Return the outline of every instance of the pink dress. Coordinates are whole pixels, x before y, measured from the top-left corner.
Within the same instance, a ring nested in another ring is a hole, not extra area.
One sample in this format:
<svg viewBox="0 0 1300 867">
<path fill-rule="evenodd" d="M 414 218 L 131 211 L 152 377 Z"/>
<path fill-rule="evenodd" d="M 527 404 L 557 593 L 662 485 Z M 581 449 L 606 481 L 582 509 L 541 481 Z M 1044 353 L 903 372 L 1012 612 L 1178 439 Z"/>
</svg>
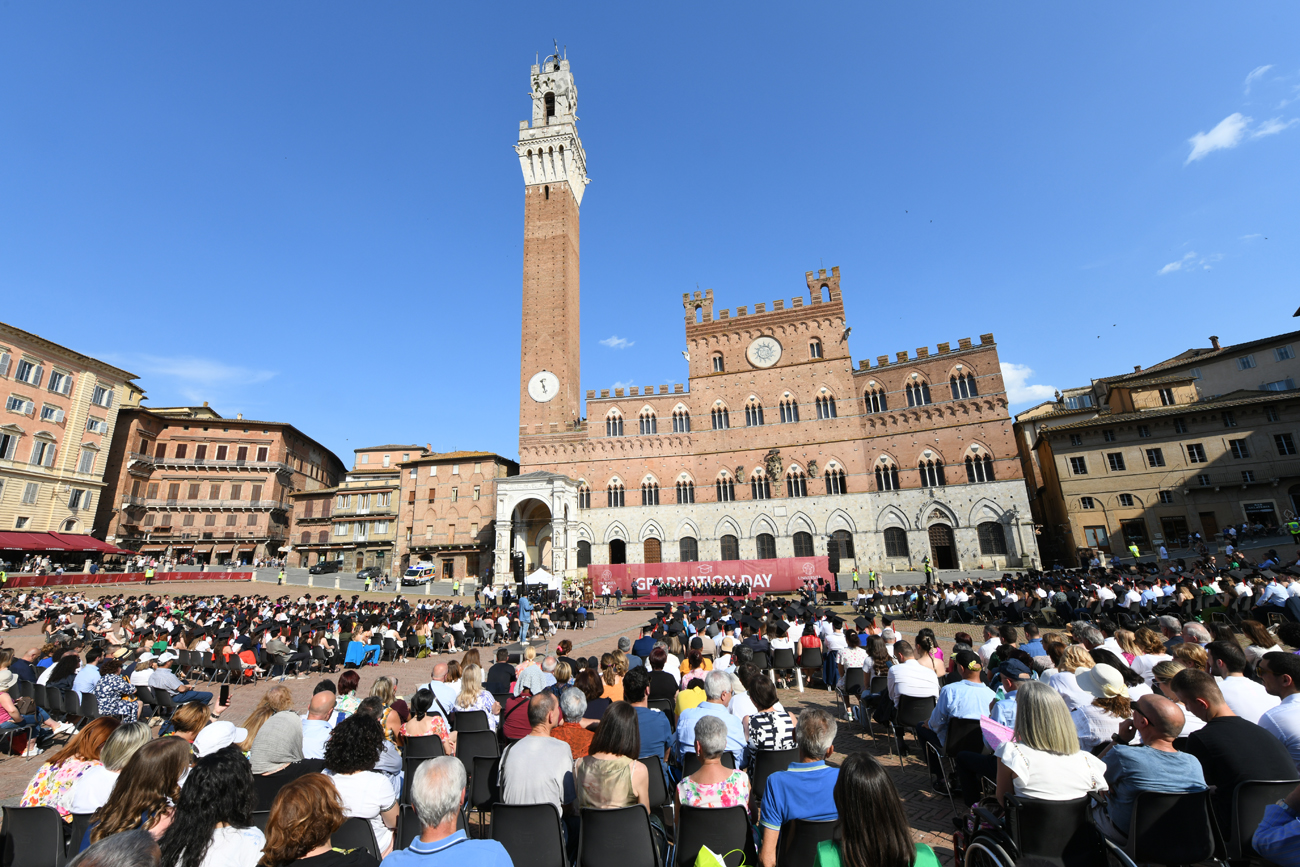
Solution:
<svg viewBox="0 0 1300 867">
<path fill-rule="evenodd" d="M 688 777 L 678 783 L 678 799 L 683 806 L 709 808 L 727 808 L 737 806 L 748 806 L 750 794 L 750 783 L 748 775 L 741 771 L 734 771 L 722 782 L 714 784 L 698 784 Z"/>
</svg>

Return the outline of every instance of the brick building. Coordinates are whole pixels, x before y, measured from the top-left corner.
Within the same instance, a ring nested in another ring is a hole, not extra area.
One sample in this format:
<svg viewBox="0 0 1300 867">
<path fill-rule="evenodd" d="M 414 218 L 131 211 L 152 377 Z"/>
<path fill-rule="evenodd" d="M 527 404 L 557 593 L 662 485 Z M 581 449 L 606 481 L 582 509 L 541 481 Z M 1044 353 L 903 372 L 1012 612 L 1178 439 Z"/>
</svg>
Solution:
<svg viewBox="0 0 1300 867">
<path fill-rule="evenodd" d="M 72 563 L 111 548 L 90 536 L 92 529 L 103 529 L 94 519 L 96 510 L 104 501 L 106 465 L 121 408 L 138 403 L 143 394 L 131 373 L 12 326 L 0 323 L 0 388 L 3 392 L 4 410 L 0 418 L 0 560 L 15 565 L 35 552 Z"/>
<path fill-rule="evenodd" d="M 1028 565 L 1037 553 L 993 335 L 893 355 L 853 364 L 838 267 L 805 274 L 807 296 L 715 312 L 713 291 L 683 295 L 689 381 L 672 387 L 586 390 L 586 419 L 580 414 L 577 348 L 579 211 L 586 184 L 585 155 L 576 131 L 576 91 L 567 59 L 550 57 L 532 70 L 533 122 L 522 122 L 516 147 L 525 182 L 520 438 L 520 476 L 499 481 L 496 505 L 497 572 L 505 573 L 512 549 L 525 552 L 529 570 L 541 566 L 561 573 L 594 563 L 767 558 L 828 553 L 847 570 L 849 561 L 884 569 L 913 568 L 927 555 L 941 568 Z"/>
<path fill-rule="evenodd" d="M 435 453 L 427 449 L 401 463 L 401 496 L 397 561 L 401 571 L 415 563 L 431 563 L 436 567 L 438 576 L 445 580 L 484 575 L 493 564 L 495 506 L 498 481 L 519 474 L 519 464 L 491 452 L 467 451 Z"/>
<path fill-rule="evenodd" d="M 288 549 L 292 493 L 297 491 L 333 487 L 345 468 L 331 451 L 287 423 L 222 417 L 205 404 L 201 407 L 123 408 L 112 442 L 106 474 L 108 487 L 100 503 L 96 524 L 106 528 L 108 540 L 123 548 L 205 564 L 248 563 L 255 559 L 279 556 Z"/>
<path fill-rule="evenodd" d="M 288 560 L 292 566 L 311 566 L 323 560 L 342 560 L 344 571 L 356 571 L 373 566 L 387 572 L 394 568 L 394 553 L 398 532 L 398 503 L 400 492 L 399 464 L 422 452 L 421 446 L 390 444 L 354 450 L 354 465 L 336 486 L 298 492 L 292 495 L 293 515 L 290 535 L 293 551 Z"/>
<path fill-rule="evenodd" d="M 1295 449 L 1300 437 L 1300 390 L 1294 389 L 1300 370 L 1294 347 L 1300 331 L 1224 346 L 1213 336 L 1208 347 L 1196 347 L 1144 369 L 1094 380 L 1089 386 L 1067 389 L 1055 399 L 1016 415 L 1016 432 L 1026 477 L 1031 480 L 1031 507 L 1035 520 L 1042 525 L 1044 549 L 1061 563 L 1072 563 L 1098 552 L 1127 556 L 1129 543 L 1148 555 L 1161 543 L 1171 550 L 1183 547 L 1192 533 L 1212 544 L 1228 524 L 1274 526 L 1300 511 L 1300 463 Z"/>
</svg>

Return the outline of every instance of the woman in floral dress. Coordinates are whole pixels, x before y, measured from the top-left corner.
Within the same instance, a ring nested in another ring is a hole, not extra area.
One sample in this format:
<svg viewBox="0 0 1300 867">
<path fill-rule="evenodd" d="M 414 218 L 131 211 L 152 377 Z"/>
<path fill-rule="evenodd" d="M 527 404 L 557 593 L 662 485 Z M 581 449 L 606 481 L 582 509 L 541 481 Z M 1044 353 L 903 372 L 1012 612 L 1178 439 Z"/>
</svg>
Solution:
<svg viewBox="0 0 1300 867">
<path fill-rule="evenodd" d="M 136 689 L 120 674 L 122 666 L 119 659 L 104 659 L 99 662 L 101 677 L 96 684 L 93 691 L 97 700 L 99 712 L 103 715 L 116 717 L 125 722 L 133 722 L 137 721 L 138 703 L 135 699 Z"/>
<path fill-rule="evenodd" d="M 101 717 L 89 723 L 75 735 L 42 766 L 28 785 L 20 801 L 20 807 L 37 807 L 46 806 L 55 808 L 67 823 L 72 821 L 72 815 L 68 808 L 71 787 L 86 770 L 100 765 L 100 751 L 107 739 L 121 724 L 115 717 Z"/>
<path fill-rule="evenodd" d="M 446 720 L 439 714 L 430 712 L 434 702 L 433 693 L 427 689 L 420 689 L 412 699 L 411 718 L 401 726 L 401 735 L 406 738 L 436 735 L 441 738 L 445 755 L 455 755 L 456 733 L 450 731 Z"/>
<path fill-rule="evenodd" d="M 676 791 L 677 801 L 684 806 L 706 808 L 727 808 L 735 806 L 748 806 L 750 791 L 749 777 L 744 771 L 723 767 L 722 758 L 727 746 L 727 729 L 722 720 L 713 716 L 703 716 L 695 724 L 695 750 L 702 762 L 701 768 L 678 783 Z"/>
</svg>

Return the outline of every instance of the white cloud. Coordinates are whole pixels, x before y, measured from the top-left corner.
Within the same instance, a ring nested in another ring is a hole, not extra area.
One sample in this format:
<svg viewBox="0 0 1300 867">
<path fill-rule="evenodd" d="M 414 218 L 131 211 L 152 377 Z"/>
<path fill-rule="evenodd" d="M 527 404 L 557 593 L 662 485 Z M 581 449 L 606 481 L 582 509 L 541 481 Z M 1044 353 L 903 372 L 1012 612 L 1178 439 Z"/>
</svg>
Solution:
<svg viewBox="0 0 1300 867">
<path fill-rule="evenodd" d="M 634 341 L 630 341 L 624 338 L 618 337 L 616 334 L 609 337 L 598 341 L 600 344 L 613 349 L 624 349 L 634 345 Z"/>
<path fill-rule="evenodd" d="M 1241 236 L 1238 240 L 1245 241 L 1250 241 L 1258 238 L 1263 237 L 1261 233 L 1254 233 Z"/>
<path fill-rule="evenodd" d="M 1201 159 L 1215 150 L 1234 148 L 1242 141 L 1251 119 L 1238 112 L 1234 112 L 1218 124 L 1209 133 L 1199 132 L 1187 140 L 1193 146 L 1185 164 Z"/>
<path fill-rule="evenodd" d="M 1274 67 L 1270 64 L 1257 67 L 1246 76 L 1244 83 L 1244 92 L 1249 94 L 1253 82 L 1257 80 Z"/>
<path fill-rule="evenodd" d="M 1162 267 L 1156 274 L 1163 275 L 1177 271 L 1183 270 L 1196 256 L 1195 252 L 1189 252 L 1180 259 L 1169 263 Z"/>
<path fill-rule="evenodd" d="M 163 387 L 156 390 L 164 396 L 170 393 L 178 393 L 190 403 L 197 404 L 205 400 L 218 402 L 230 399 L 244 387 L 268 381 L 277 375 L 275 371 L 248 368 L 229 364 L 219 360 L 189 356 L 160 356 L 148 354 L 127 354 L 119 356 L 112 362 L 138 374 L 142 385 L 150 392 L 155 392 L 154 385 L 161 383 Z"/>
<path fill-rule="evenodd" d="M 1262 122 L 1258 127 L 1250 132 L 1250 138 L 1258 138 L 1278 133 L 1300 122 L 1300 118 L 1294 118 L 1285 122 L 1279 117 Z"/>
<path fill-rule="evenodd" d="M 1028 366 L 1004 361 L 1001 365 L 1001 372 L 1009 403 L 1013 405 L 1035 402 L 1039 402 L 1053 398 L 1057 389 L 1051 385 L 1027 383 L 1035 372 Z"/>
<path fill-rule="evenodd" d="M 634 384 L 633 379 L 628 381 L 617 381 L 612 385 L 616 389 L 626 389 Z"/>
</svg>

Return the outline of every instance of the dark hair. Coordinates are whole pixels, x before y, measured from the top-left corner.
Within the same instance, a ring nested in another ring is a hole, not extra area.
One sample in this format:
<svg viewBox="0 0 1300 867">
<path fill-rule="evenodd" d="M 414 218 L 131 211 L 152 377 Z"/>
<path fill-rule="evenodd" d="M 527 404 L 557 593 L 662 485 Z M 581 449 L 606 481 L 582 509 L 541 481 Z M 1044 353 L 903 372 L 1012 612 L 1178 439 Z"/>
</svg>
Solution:
<svg viewBox="0 0 1300 867">
<path fill-rule="evenodd" d="M 766 677 L 759 677 L 752 680 L 747 689 L 747 695 L 758 711 L 766 711 L 772 708 L 777 702 L 777 696 L 775 686 Z"/>
<path fill-rule="evenodd" d="M 71 675 L 75 675 L 78 669 L 80 660 L 76 654 L 65 654 L 58 662 L 53 665 L 50 673 L 47 679 L 48 683 L 53 684 Z"/>
<path fill-rule="evenodd" d="M 368 715 L 381 722 L 384 715 L 384 708 L 383 701 L 377 696 L 372 696 L 365 697 L 358 705 L 356 713 Z"/>
<path fill-rule="evenodd" d="M 421 720 L 426 716 L 433 704 L 434 697 L 432 692 L 422 687 L 412 698 L 411 712 L 414 719 Z"/>
<path fill-rule="evenodd" d="M 865 646 L 868 657 L 872 664 L 872 668 L 869 674 L 871 676 L 886 676 L 891 663 L 883 637 L 879 635 L 869 635 Z"/>
<path fill-rule="evenodd" d="M 595 730 L 589 749 L 589 754 L 600 752 L 624 756 L 636 760 L 640 753 L 640 739 L 638 719 L 635 708 L 625 701 L 619 701 L 611 704 L 602 717 Z"/>
<path fill-rule="evenodd" d="M 162 738 L 147 742 L 132 754 L 118 777 L 122 787 L 115 786 L 108 800 L 94 815 L 97 823 L 91 837 L 91 843 L 122 832 L 155 825 L 167 810 L 169 798 L 173 803 L 180 797 L 179 784 L 181 776 L 189 766 L 192 754 L 190 744 L 182 738 Z M 146 814 L 149 820 L 141 822 Z"/>
<path fill-rule="evenodd" d="M 736 666 L 734 671 L 736 676 L 740 681 L 743 687 L 748 691 L 753 681 L 762 677 L 762 671 L 756 666 L 751 663 L 747 662 Z"/>
<path fill-rule="evenodd" d="M 966 632 L 956 632 L 954 638 L 954 642 L 967 645 L 973 648 L 975 644 L 974 640 L 970 634 Z"/>
<path fill-rule="evenodd" d="M 384 731 L 377 719 L 365 713 L 354 713 L 336 726 L 327 741 L 324 756 L 325 768 L 336 774 L 349 774 L 373 769 L 381 756 L 385 738 Z"/>
<path fill-rule="evenodd" d="M 916 850 L 899 794 L 884 767 L 870 753 L 850 753 L 842 762 L 833 792 L 834 801 L 839 818 L 834 831 L 834 839 L 839 845 L 842 863 L 847 867 L 912 867 L 916 858 Z"/>
<path fill-rule="evenodd" d="M 1180 698 L 1202 699 L 1208 705 L 1218 704 L 1224 701 L 1222 693 L 1214 678 L 1206 672 L 1198 669 L 1186 668 L 1177 673 L 1170 682 L 1170 686 Z"/>
<path fill-rule="evenodd" d="M 1235 639 L 1231 641 L 1212 641 L 1205 647 L 1212 660 L 1217 660 L 1223 663 L 1230 673 L 1236 674 L 1245 672 L 1247 664 L 1247 659 L 1244 652 Z"/>
<path fill-rule="evenodd" d="M 1018 636 L 1015 627 L 1008 624 L 1003 624 L 998 628 L 999 637 L 1002 643 L 1014 645 L 1018 643 Z"/>
<path fill-rule="evenodd" d="M 693 648 L 688 653 L 687 657 L 688 671 L 694 671 L 703 667 L 704 656 L 701 649 Z"/>
<path fill-rule="evenodd" d="M 497 650 L 496 657 L 497 662 L 502 663 L 507 662 L 509 658 L 509 651 L 507 648 L 503 647 Z"/>
<path fill-rule="evenodd" d="M 1128 687 L 1134 687 L 1145 683 L 1143 677 L 1135 672 L 1126 664 L 1124 660 L 1112 652 L 1098 646 L 1089 652 L 1094 662 L 1098 664 L 1106 664 L 1115 668 L 1119 673 Z"/>
<path fill-rule="evenodd" d="M 1289 676 L 1292 680 L 1293 686 L 1300 687 L 1300 657 L 1292 653 L 1277 651 L 1273 651 L 1264 654 L 1261 661 L 1266 664 L 1269 672 L 1278 677 Z"/>
<path fill-rule="evenodd" d="M 251 814 L 256 801 L 250 764 L 235 744 L 198 759 L 181 790 L 172 821 L 160 841 L 164 867 L 199 867 L 208 851 L 217 825 L 223 823 L 238 828 L 246 828 L 252 824 Z"/>
<path fill-rule="evenodd" d="M 1300 623 L 1286 622 L 1280 625 L 1277 629 L 1277 637 L 1287 645 L 1293 648 L 1300 648 Z"/>
<path fill-rule="evenodd" d="M 91 664 L 103 656 L 103 651 L 96 647 L 93 647 L 86 652 L 86 660 L 87 664 Z"/>
<path fill-rule="evenodd" d="M 587 668 L 577 674 L 574 680 L 574 686 L 581 690 L 589 702 L 594 701 L 602 697 L 604 693 L 604 683 L 594 669 Z"/>
<path fill-rule="evenodd" d="M 645 700 L 650 682 L 649 674 L 644 667 L 639 666 L 629 670 L 623 680 L 624 698 L 631 703 L 635 703 Z"/>
<path fill-rule="evenodd" d="M 360 681 L 360 675 L 354 670 L 349 669 L 344 671 L 340 676 L 338 682 L 339 691 L 335 694 L 342 696 L 354 691 L 358 688 Z"/>
<path fill-rule="evenodd" d="M 98 664 L 101 676 L 105 677 L 110 675 L 119 673 L 123 667 L 119 659 L 107 658 Z"/>
<path fill-rule="evenodd" d="M 313 696 L 322 692 L 329 692 L 338 694 L 338 688 L 334 681 L 328 679 L 324 679 L 317 684 L 313 690 Z"/>
<path fill-rule="evenodd" d="M 648 657 L 652 670 L 662 670 L 667 660 L 668 656 L 667 650 L 663 647 L 656 646 L 651 651 Z"/>
<path fill-rule="evenodd" d="M 753 652 L 752 648 L 739 644 L 734 646 L 732 653 L 733 664 L 738 665 L 752 663 L 753 659 Z"/>
</svg>

